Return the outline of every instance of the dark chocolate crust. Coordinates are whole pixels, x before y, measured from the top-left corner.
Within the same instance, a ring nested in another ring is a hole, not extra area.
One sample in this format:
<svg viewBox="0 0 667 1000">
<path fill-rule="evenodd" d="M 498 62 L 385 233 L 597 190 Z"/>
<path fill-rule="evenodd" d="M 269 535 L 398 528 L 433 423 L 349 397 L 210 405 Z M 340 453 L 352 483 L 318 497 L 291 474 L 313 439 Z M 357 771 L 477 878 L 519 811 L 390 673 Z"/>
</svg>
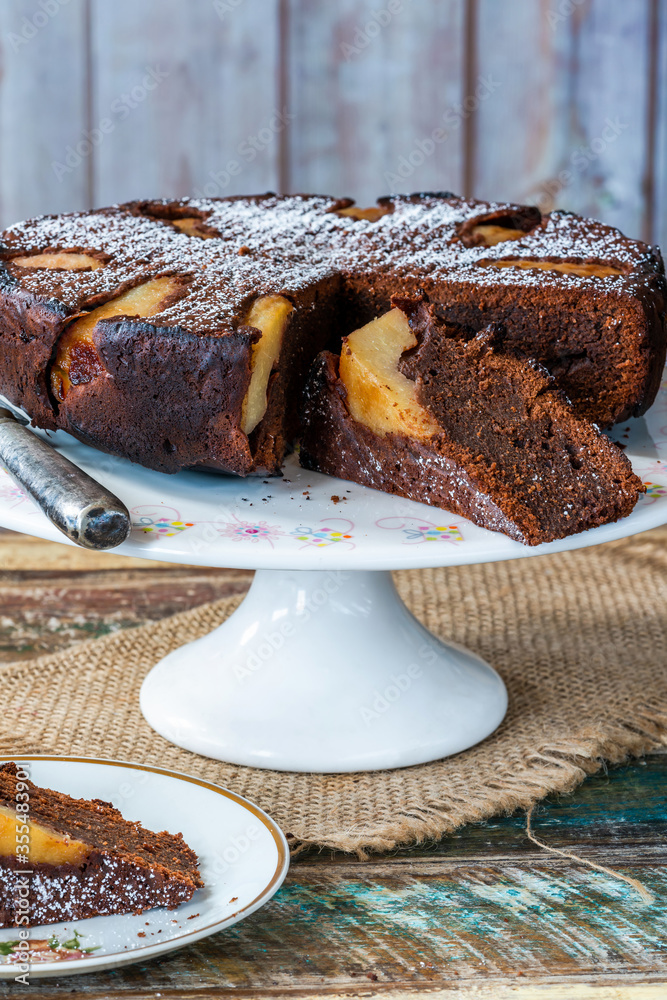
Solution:
<svg viewBox="0 0 667 1000">
<path fill-rule="evenodd" d="M 7 927 L 40 925 L 110 914 L 139 913 L 157 907 L 175 908 L 191 899 L 196 888 L 191 882 L 158 868 L 141 867 L 124 859 L 94 851 L 83 865 L 30 865 L 28 877 L 13 859 L 0 858 L 0 926 Z M 19 888 L 27 879 L 29 883 L 27 925 L 24 916 L 26 911 L 19 902 Z"/>
<path fill-rule="evenodd" d="M 14 925 L 19 915 L 18 889 L 29 870 L 29 920 L 32 925 L 113 913 L 138 913 L 157 906 L 175 907 L 188 900 L 204 884 L 199 873 L 197 856 L 185 842 L 181 834 L 154 833 L 137 822 L 129 822 L 109 803 L 99 800 L 75 799 L 62 793 L 40 787 L 22 778 L 14 761 L 0 766 L 0 805 L 15 811 L 17 800 L 17 782 L 21 782 L 18 790 L 28 795 L 30 821 L 90 847 L 90 852 L 80 864 L 21 863 L 15 855 L 0 857 L 0 926 Z"/>
<path fill-rule="evenodd" d="M 37 426 L 63 428 L 99 448 L 165 472 L 202 465 L 239 474 L 278 472 L 286 449 L 300 430 L 296 404 L 308 366 L 321 350 L 388 308 L 392 295 L 423 295 L 437 306 L 441 317 L 476 332 L 491 322 L 503 322 L 507 340 L 545 365 L 581 414 L 603 426 L 643 413 L 655 398 L 665 357 L 665 274 L 660 252 L 598 222 L 559 212 L 543 217 L 534 207 L 464 200 L 446 192 L 379 199 L 388 212 L 375 223 L 338 214 L 351 200 L 308 195 L 137 202 L 89 213 L 37 218 L 10 228 L 0 239 L 0 392 L 27 411 Z M 149 320 L 111 319 L 99 323 L 94 338 L 106 373 L 74 388 L 62 404 L 49 394 L 49 371 L 59 337 L 72 317 L 149 278 L 181 274 L 187 292 Z M 265 293 L 286 295 L 295 305 L 269 387 L 267 413 L 249 440 L 241 428 L 241 403 L 249 381 L 251 348 L 258 333 L 243 324 L 252 300 Z M 105 262 L 102 268 L 87 271 L 35 270 L 12 263 L 14 258 L 48 250 L 84 251 Z M 603 278 L 490 266 L 494 261 L 515 259 L 601 263 L 617 267 L 623 273 Z M 525 236 L 490 247 L 481 245 L 472 230 L 482 222 L 521 230 Z M 194 217 L 204 240 L 181 233 L 171 222 Z"/>
<path fill-rule="evenodd" d="M 424 441 L 392 433 L 382 436 L 352 418 L 347 406 L 345 388 L 338 375 L 338 359 L 327 351 L 317 360 L 305 393 L 304 433 L 300 457 L 305 467 L 446 509 L 529 545 L 541 544 L 629 515 L 644 488 L 623 453 L 591 424 L 578 416 L 546 371 L 534 361 L 503 352 L 502 330 L 491 328 L 466 341 L 459 328 L 448 329 L 433 320 L 434 309 L 417 302 L 405 307 L 420 342 L 401 364 L 403 372 L 415 382 L 418 400 L 435 418 L 442 432 Z"/>
<path fill-rule="evenodd" d="M 180 328 L 158 327 L 139 322 L 103 320 L 98 323 L 94 335 L 97 351 L 109 375 L 72 388 L 58 408 L 58 426 L 93 446 L 165 472 L 175 472 L 187 466 L 205 465 L 223 472 L 234 472 L 243 475 L 256 469 L 247 437 L 239 427 L 243 400 L 249 384 L 251 344 L 258 336 L 257 332 L 235 331 L 225 337 L 197 336 Z M 276 463 L 269 459 L 272 470 Z"/>
</svg>

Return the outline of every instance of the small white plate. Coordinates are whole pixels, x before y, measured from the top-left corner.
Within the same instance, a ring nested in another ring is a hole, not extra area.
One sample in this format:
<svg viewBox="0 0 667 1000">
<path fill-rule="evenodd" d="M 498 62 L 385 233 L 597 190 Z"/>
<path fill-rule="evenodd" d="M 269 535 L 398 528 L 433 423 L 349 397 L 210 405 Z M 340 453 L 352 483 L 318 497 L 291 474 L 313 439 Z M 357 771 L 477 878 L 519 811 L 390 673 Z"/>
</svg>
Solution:
<svg viewBox="0 0 667 1000">
<path fill-rule="evenodd" d="M 0 759 L 28 762 L 32 782 L 80 798 L 98 798 L 113 803 L 128 820 L 139 821 L 152 831 L 182 832 L 186 842 L 198 855 L 205 888 L 196 891 L 191 901 L 175 910 L 154 909 L 140 915 L 101 916 L 90 919 L 30 928 L 30 941 L 54 940 L 71 947 L 44 951 L 45 960 L 33 961 L 27 978 L 34 979 L 105 970 L 156 956 L 179 948 L 231 926 L 260 908 L 275 894 L 285 878 L 290 860 L 286 840 L 277 825 L 258 807 L 230 791 L 203 780 L 159 768 L 121 762 L 70 757 L 36 757 L 14 756 Z M 0 979 L 12 979 L 21 974 L 21 966 L 0 953 Z M 0 928 L 0 947 L 17 939 L 17 929 Z M 80 939 L 80 951 L 74 951 L 71 946 Z M 82 955 L 82 949 L 96 949 Z"/>
</svg>

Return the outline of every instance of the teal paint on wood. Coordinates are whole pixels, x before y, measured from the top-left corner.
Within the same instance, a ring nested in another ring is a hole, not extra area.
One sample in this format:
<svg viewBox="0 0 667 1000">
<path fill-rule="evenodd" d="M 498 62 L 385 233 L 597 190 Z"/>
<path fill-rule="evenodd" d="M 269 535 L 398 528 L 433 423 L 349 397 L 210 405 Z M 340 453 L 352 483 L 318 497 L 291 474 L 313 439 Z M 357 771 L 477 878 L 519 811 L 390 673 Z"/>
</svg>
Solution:
<svg viewBox="0 0 667 1000">
<path fill-rule="evenodd" d="M 533 818 L 534 832 L 552 847 L 573 850 L 602 861 L 611 854 L 627 852 L 634 856 L 654 853 L 660 857 L 667 842 L 667 754 L 653 756 L 591 776 L 571 795 L 547 798 L 536 807 Z M 507 817 L 499 817 L 477 824 L 468 825 L 438 841 L 399 850 L 383 859 L 386 864 L 397 864 L 404 860 L 423 861 L 467 858 L 539 856 L 539 850 L 526 838 L 526 815 L 522 812 Z M 304 860 L 316 863 L 322 853 L 310 852 Z M 345 855 L 334 855 L 337 860 L 343 861 Z"/>
<path fill-rule="evenodd" d="M 322 852 L 294 862 L 284 887 L 265 908 L 229 930 L 160 960 L 81 978 L 63 978 L 40 985 L 40 996 L 47 998 L 76 991 L 94 996 L 192 996 L 225 989 L 239 993 L 368 993 L 389 988 L 419 990 L 469 984 L 471 989 L 488 983 L 617 983 L 667 981 L 667 868 L 666 841 L 667 755 L 658 755 L 591 777 L 571 796 L 547 800 L 539 809 L 537 829 L 549 842 L 587 839 L 590 856 L 638 878 L 655 892 L 655 903 L 647 906 L 630 887 L 608 875 L 542 852 L 525 841 L 525 816 L 507 817 L 462 829 L 434 847 L 392 852 L 366 862 Z M 14 996 L 14 985 L 0 984 L 0 996 Z"/>
<path fill-rule="evenodd" d="M 640 826 L 655 829 L 655 836 L 660 839 L 667 833 L 667 755 L 659 755 L 591 777 L 576 794 L 558 799 L 549 799 L 536 808 L 536 821 L 540 831 L 562 831 L 564 837 L 575 830 L 579 837 L 589 830 L 591 835 L 612 837 L 622 831 L 624 836 L 632 836 L 632 830 L 626 828 Z M 484 825 L 490 830 L 525 829 L 525 816 L 521 814 L 510 818 L 499 818 Z"/>
<path fill-rule="evenodd" d="M 526 976 L 613 975 L 618 971 L 667 973 L 665 946 L 667 918 L 663 904 L 647 907 L 637 904 L 629 888 L 598 873 L 536 865 L 530 867 L 486 864 L 462 867 L 449 876 L 358 876 L 335 882 L 324 871 L 308 877 L 296 867 L 289 882 L 270 905 L 242 924 L 198 945 L 173 962 L 177 968 L 194 961 L 203 974 L 200 984 L 240 989 L 261 989 L 289 984 L 300 989 L 320 988 L 323 981 L 331 988 L 352 989 L 355 979 L 371 969 L 381 983 L 418 986 L 477 977 L 513 977 L 518 969 Z M 662 897 L 667 889 L 667 873 L 634 870 Z M 144 975 L 155 977 L 154 966 L 140 966 Z"/>
</svg>

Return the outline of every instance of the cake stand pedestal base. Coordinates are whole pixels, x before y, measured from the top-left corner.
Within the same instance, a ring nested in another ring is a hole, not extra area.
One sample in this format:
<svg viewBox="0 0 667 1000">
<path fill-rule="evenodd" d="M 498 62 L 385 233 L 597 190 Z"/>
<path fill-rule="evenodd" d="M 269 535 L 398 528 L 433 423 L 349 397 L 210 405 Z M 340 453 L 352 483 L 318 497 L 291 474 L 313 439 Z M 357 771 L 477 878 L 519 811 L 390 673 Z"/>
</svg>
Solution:
<svg viewBox="0 0 667 1000">
<path fill-rule="evenodd" d="M 421 763 L 463 751 L 492 733 L 506 715 L 507 697 L 503 682 L 489 665 L 469 651 L 436 638 L 413 617 L 398 595 L 389 572 L 284 571 L 259 570 L 242 605 L 215 631 L 169 654 L 148 674 L 141 691 L 141 709 L 148 723 L 170 742 L 209 757 L 242 765 L 298 772 L 349 772 L 393 768 Z"/>
</svg>

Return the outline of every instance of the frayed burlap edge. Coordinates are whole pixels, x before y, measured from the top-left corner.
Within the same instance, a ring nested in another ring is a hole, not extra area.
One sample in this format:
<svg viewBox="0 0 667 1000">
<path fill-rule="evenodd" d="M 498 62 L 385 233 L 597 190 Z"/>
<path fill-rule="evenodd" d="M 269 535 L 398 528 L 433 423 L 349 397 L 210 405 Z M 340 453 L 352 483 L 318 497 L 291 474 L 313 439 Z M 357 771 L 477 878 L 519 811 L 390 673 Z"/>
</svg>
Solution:
<svg viewBox="0 0 667 1000">
<path fill-rule="evenodd" d="M 413 611 L 435 632 L 469 646 L 497 666 L 508 686 L 511 706 L 502 727 L 479 746 L 445 760 L 393 771 L 346 775 L 290 774 L 235 766 L 204 758 L 169 744 L 146 725 L 138 709 L 138 687 L 151 666 L 173 648 L 199 637 L 222 622 L 238 606 L 239 598 L 222 600 L 157 623 L 78 645 L 64 652 L 0 668 L 4 694 L 0 742 L 2 753 L 48 753 L 114 758 L 167 767 L 216 781 L 254 800 L 276 818 L 297 851 L 313 845 L 364 854 L 440 837 L 464 824 L 529 807 L 550 793 L 570 793 L 591 773 L 667 742 L 667 562 L 664 532 L 654 532 L 633 540 L 571 553 L 447 570 L 410 571 L 396 575 L 400 592 Z"/>
</svg>

